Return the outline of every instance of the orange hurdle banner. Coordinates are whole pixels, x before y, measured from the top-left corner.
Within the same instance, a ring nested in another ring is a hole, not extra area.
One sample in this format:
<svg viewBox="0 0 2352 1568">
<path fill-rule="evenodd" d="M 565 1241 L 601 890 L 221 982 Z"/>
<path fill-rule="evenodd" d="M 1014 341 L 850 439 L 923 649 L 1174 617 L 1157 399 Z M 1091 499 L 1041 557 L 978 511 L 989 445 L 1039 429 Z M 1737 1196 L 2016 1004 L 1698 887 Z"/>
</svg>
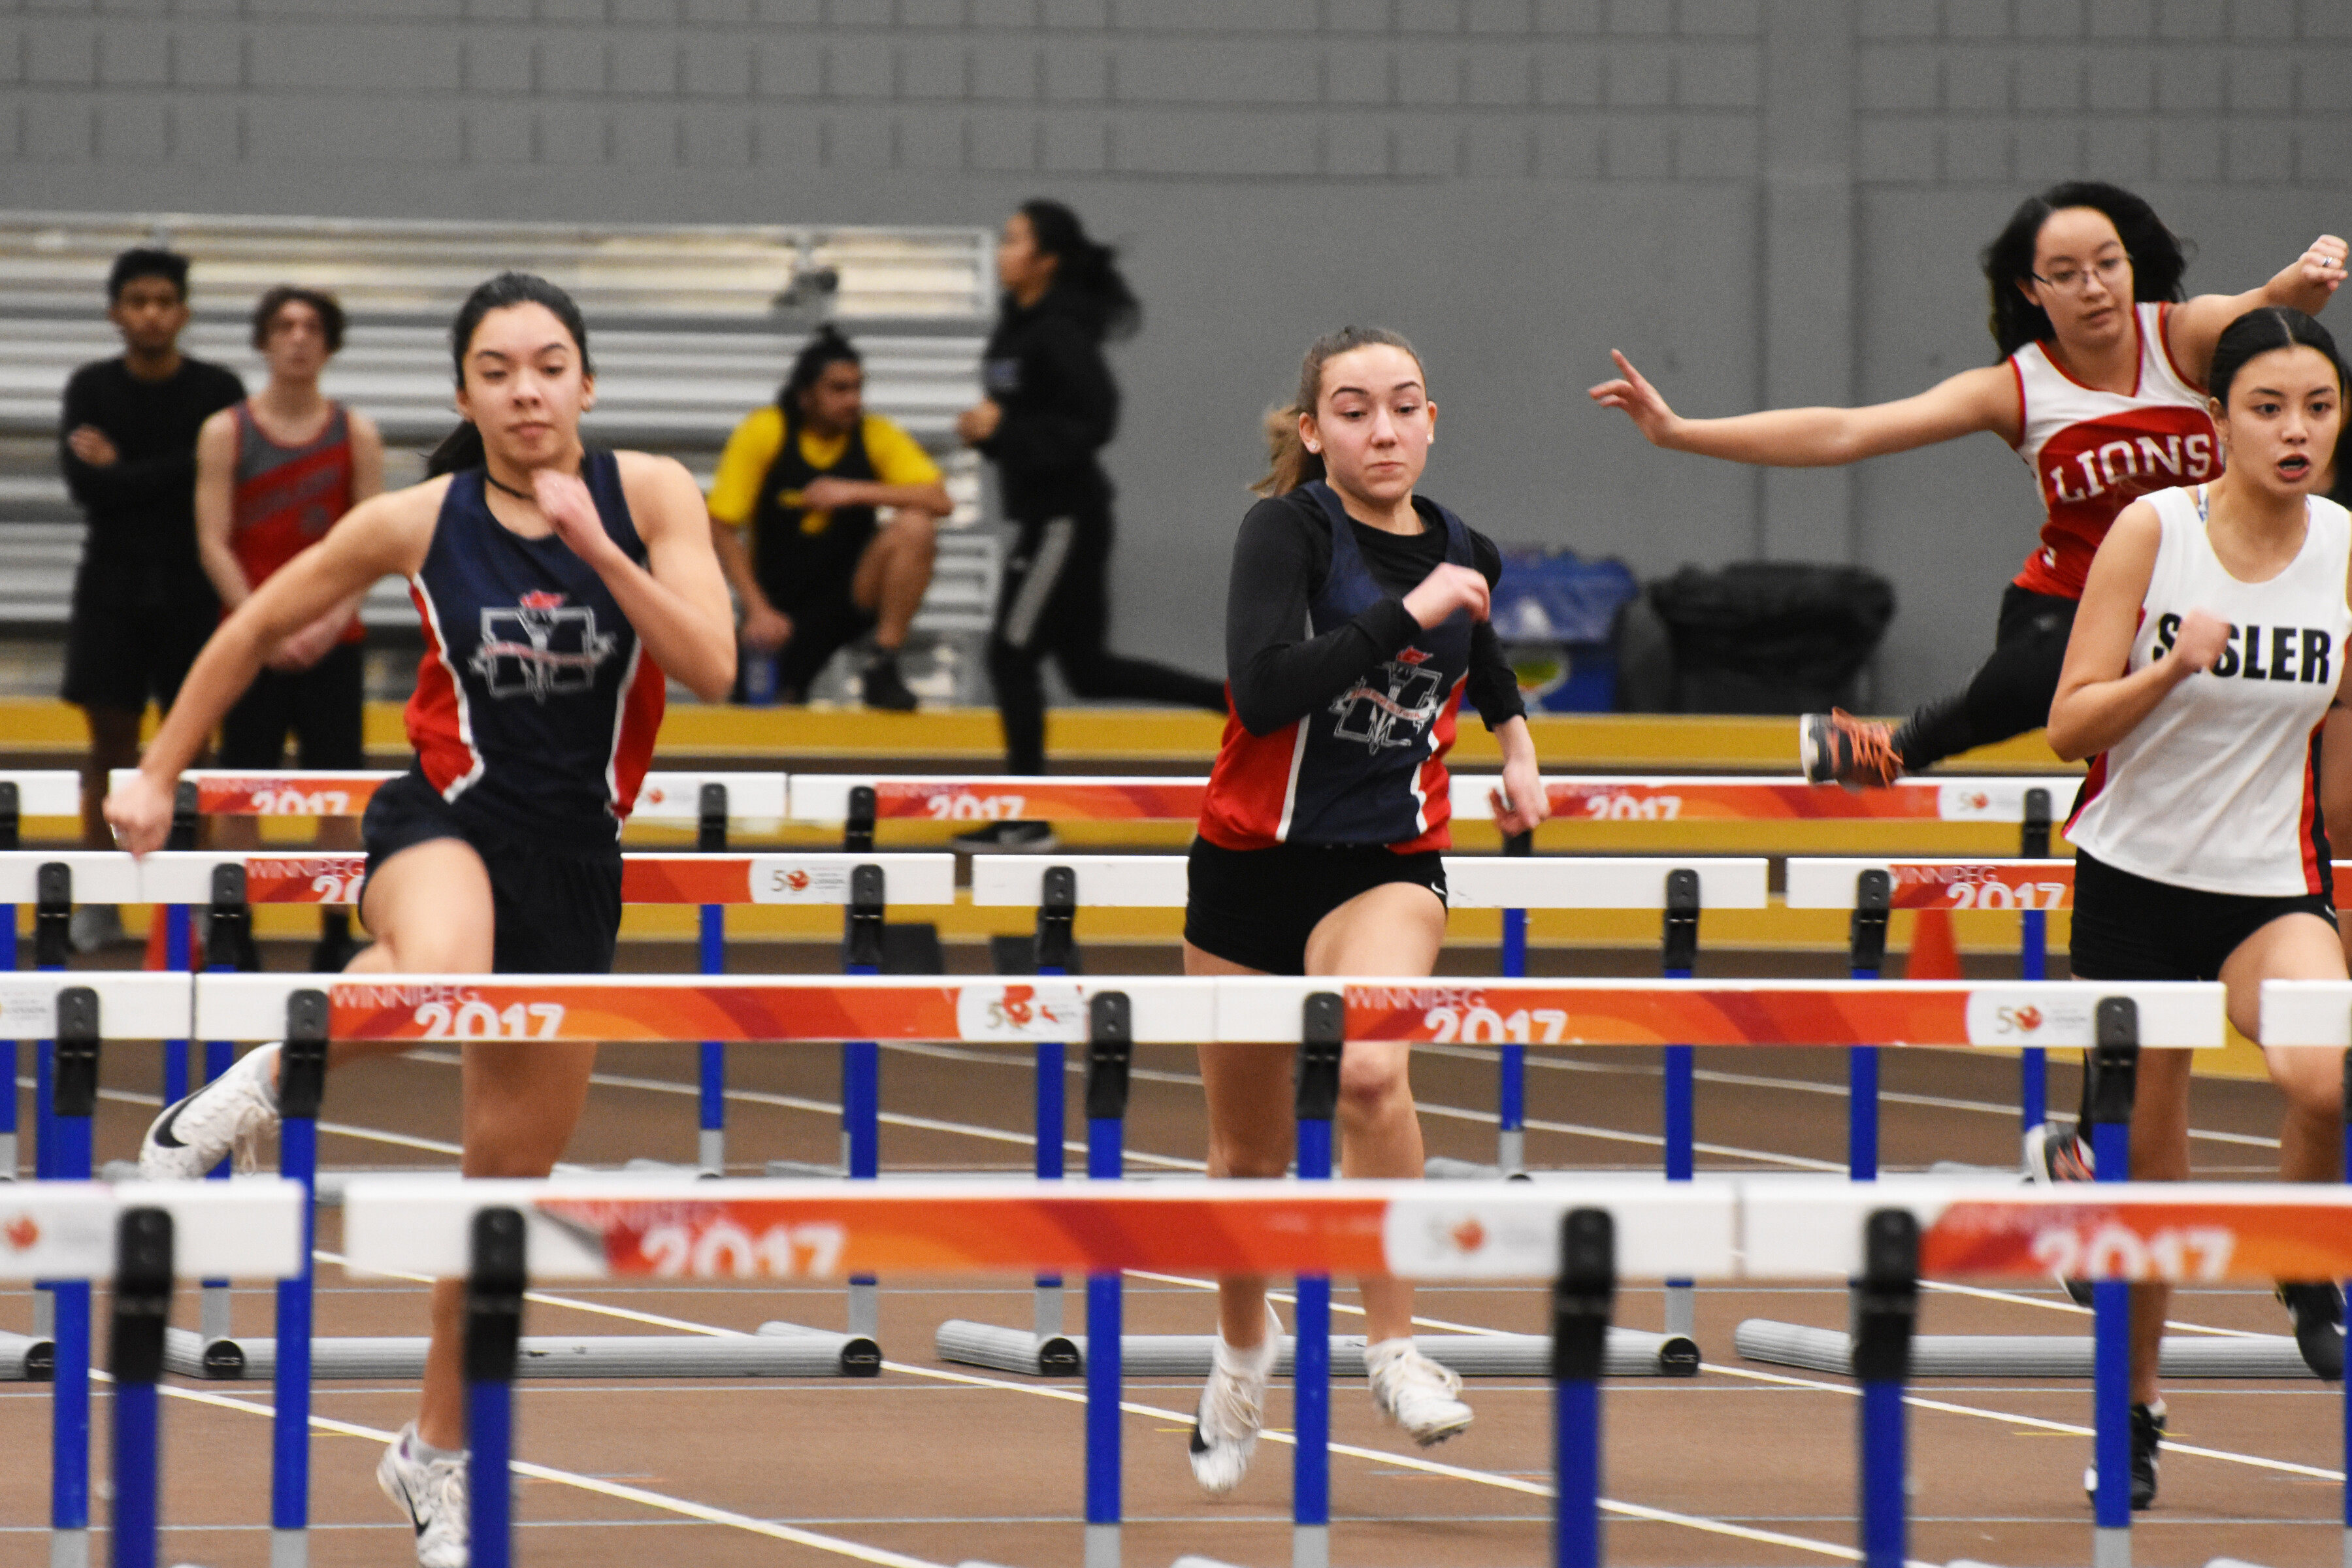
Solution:
<svg viewBox="0 0 2352 1568">
<path fill-rule="evenodd" d="M 1346 981 L 1346 1037 L 1433 1044 L 1689 1045 L 1699 1046 L 1868 1045 L 1930 1047 L 2088 1047 L 2094 1043 L 2095 1006 L 2105 997 L 2129 996 L 2137 1006 L 2141 1046 L 2214 1048 L 2223 1045 L 2223 991 L 2218 984 L 2042 982 L 1682 982 L 1542 981 L 1410 984 Z M 1233 1038 L 1229 1003 L 1221 1006 L 1221 1022 Z"/>
<path fill-rule="evenodd" d="M 510 1206 L 526 1215 L 529 1271 L 533 1278 L 831 1279 L 872 1272 L 1086 1273 L 1124 1268 L 1229 1273 L 1381 1274 L 1456 1279 L 1543 1278 L 1557 1273 L 1560 1216 L 1575 1206 L 1606 1207 L 1616 1221 L 1617 1269 L 1629 1277 L 1731 1278 L 1738 1267 L 1733 1185 L 1449 1184 L 1369 1181 L 1328 1185 L 1280 1181 L 1114 1183 L 912 1180 L 878 1187 L 824 1180 L 716 1180 L 618 1175 L 541 1181 L 420 1182 L 391 1175 L 354 1178 L 344 1190 L 344 1252 L 358 1270 L 462 1275 L 472 1216 L 486 1207 Z"/>
<path fill-rule="evenodd" d="M 1896 910 L 2053 910 L 2071 909 L 2074 869 L 2072 859 L 1896 859 L 1857 858 L 1791 858 L 1787 863 L 1785 906 L 1790 909 L 1850 910 L 1855 906 L 1858 877 L 1872 869 L 1885 871 L 1890 878 L 1890 907 Z"/>
<path fill-rule="evenodd" d="M 889 904 L 951 905 L 956 902 L 954 858 L 949 854 L 796 852 L 731 854 L 631 851 L 623 856 L 623 902 L 646 905 L 845 904 L 850 901 L 850 873 L 858 865 L 876 865 L 884 872 L 884 896 Z M 248 904 L 349 905 L 358 900 L 366 858 L 358 853 L 290 854 L 253 851 L 162 851 L 137 861 L 138 890 L 117 900 L 191 905 L 210 902 L 213 870 L 220 865 L 243 865 Z"/>
<path fill-rule="evenodd" d="M 791 777 L 791 820 L 802 823 L 837 824 L 847 819 L 849 791 L 862 785 L 875 789 L 877 818 L 968 823 L 1038 819 L 1064 822 L 1195 820 L 1203 806 L 1207 779 L 1146 775 L 1077 778 L 1013 775 L 877 775 L 801 773 Z"/>
<path fill-rule="evenodd" d="M 1768 777 L 1591 775 L 1546 778 L 1549 811 L 1556 819 L 1580 822 L 1748 822 L 1901 819 L 1966 823 L 2023 823 L 2027 792 L 2039 789 L 2049 795 L 2053 817 L 2062 821 L 2079 783 L 2079 774 L 1995 778 L 1906 779 L 1892 787 L 1857 791 L 1807 783 L 1801 776 Z M 1491 793 L 1500 788 L 1499 775 L 1455 775 L 1450 780 L 1453 814 L 1463 820 L 1491 820 Z"/>
<path fill-rule="evenodd" d="M 2152 1047 L 2219 1047 L 2223 1042 L 2223 988 L 2216 983 L 2111 983 L 1531 981 L 1402 984 L 1390 980 L 1139 977 L 943 981 L 928 977 L 477 976 L 426 975 L 335 978 L 284 974 L 194 976 L 196 1038 L 274 1039 L 282 1032 L 287 997 L 300 988 L 327 990 L 333 1038 L 427 1042 L 463 1039 L 836 1041 L 843 1040 L 1082 1041 L 1091 996 L 1114 990 L 1129 996 L 1138 1041 L 1298 1043 L 1307 997 L 1320 991 L 1344 994 L 1347 1037 L 1434 1044 L 1854 1046 L 2088 1046 L 2098 1001 L 2118 995 L 2136 1003 L 2141 1044 Z"/>
<path fill-rule="evenodd" d="M 307 817 L 361 816 L 379 786 L 402 775 L 400 770 L 333 773 L 293 771 L 251 772 L 199 769 L 184 772 L 181 778 L 196 785 L 198 812 L 205 816 Z M 698 820 L 700 790 L 706 783 L 727 787 L 730 818 L 783 819 L 789 786 L 783 773 L 693 773 L 655 772 L 646 774 L 632 812 L 633 821 L 692 824 Z M 110 776 L 110 786 L 119 786 L 136 771 L 118 768 Z"/>
</svg>

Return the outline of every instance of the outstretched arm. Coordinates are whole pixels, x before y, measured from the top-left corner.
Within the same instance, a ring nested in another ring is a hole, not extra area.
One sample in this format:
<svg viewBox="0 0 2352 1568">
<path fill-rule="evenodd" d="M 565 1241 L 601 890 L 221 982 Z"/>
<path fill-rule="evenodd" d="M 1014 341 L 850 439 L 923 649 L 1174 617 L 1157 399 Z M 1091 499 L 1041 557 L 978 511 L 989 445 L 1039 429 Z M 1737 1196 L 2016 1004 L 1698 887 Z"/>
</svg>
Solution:
<svg viewBox="0 0 2352 1568">
<path fill-rule="evenodd" d="M 2258 289 L 2238 295 L 2199 295 L 2174 308 L 2166 315 L 2166 343 L 2177 366 L 2201 387 L 2220 336 L 2229 324 L 2248 311 L 2269 306 L 2289 307 L 2315 316 L 2323 310 L 2346 276 L 2347 242 L 2336 236 L 2322 234 L 2289 265 Z"/>
<path fill-rule="evenodd" d="M 1817 407 L 1775 410 L 1715 419 L 1680 417 L 1622 353 L 1611 351 L 1621 376 L 1589 389 L 1595 403 L 1624 411 L 1654 446 L 1751 464 L 1784 467 L 1835 466 L 1947 441 L 1975 431 L 1990 430 L 2013 447 L 2022 437 L 2022 410 L 2013 374 L 2005 364 L 1981 367 L 1960 373 L 1914 397 L 1855 408 Z"/>
</svg>

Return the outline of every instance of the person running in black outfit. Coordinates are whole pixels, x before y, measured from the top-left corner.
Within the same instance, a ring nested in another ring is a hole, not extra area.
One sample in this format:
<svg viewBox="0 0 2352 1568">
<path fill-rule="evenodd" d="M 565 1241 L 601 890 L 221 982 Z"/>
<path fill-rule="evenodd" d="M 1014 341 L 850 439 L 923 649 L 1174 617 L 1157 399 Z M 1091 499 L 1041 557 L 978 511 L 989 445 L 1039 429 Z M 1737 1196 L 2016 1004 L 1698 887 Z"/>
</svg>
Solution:
<svg viewBox="0 0 2352 1568">
<path fill-rule="evenodd" d="M 989 653 L 989 668 L 1005 734 L 1009 773 L 1045 773 L 1043 659 L 1051 653 L 1074 693 L 1082 698 L 1140 698 L 1225 711 L 1223 689 L 1213 680 L 1108 652 L 1108 566 L 1112 540 L 1111 484 L 1096 456 L 1116 430 L 1119 396 L 1101 351 L 1104 337 L 1129 335 L 1140 321 L 1140 307 L 1118 270 L 1110 248 L 1087 237 L 1075 214 L 1060 203 L 1032 199 L 1005 221 L 996 256 L 1004 298 L 982 359 L 986 399 L 958 417 L 958 435 L 998 465 L 1004 508 L 1021 531 L 1003 574 Z M 963 843 L 1043 847 L 1051 838 L 1044 823 L 1003 823 L 964 837 Z"/>
<path fill-rule="evenodd" d="M 96 849 L 112 847 L 100 807 L 111 770 L 137 763 L 141 719 L 150 700 L 168 710 L 191 665 L 218 620 L 221 606 L 198 561 L 194 510 L 196 437 L 209 416 L 242 402 L 246 390 L 235 373 L 182 354 L 177 339 L 188 323 L 187 258 L 162 249 L 134 247 L 115 258 L 108 278 L 109 318 L 123 338 L 123 354 L 79 367 L 65 387 L 58 458 L 68 491 L 86 514 L 88 531 L 72 595 L 62 699 L 84 710 L 91 739 L 84 790 L 84 845 Z M 120 916 L 112 905 L 85 905 L 75 911 L 74 944 L 86 952 L 121 934 Z"/>
</svg>

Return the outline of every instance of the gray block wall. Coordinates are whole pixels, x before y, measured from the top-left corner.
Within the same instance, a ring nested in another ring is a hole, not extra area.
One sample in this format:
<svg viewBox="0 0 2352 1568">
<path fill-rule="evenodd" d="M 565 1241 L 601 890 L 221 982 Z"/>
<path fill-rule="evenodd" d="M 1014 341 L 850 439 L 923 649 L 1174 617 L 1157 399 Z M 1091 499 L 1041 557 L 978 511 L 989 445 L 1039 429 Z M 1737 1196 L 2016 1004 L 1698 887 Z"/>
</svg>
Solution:
<svg viewBox="0 0 2352 1568">
<path fill-rule="evenodd" d="M 1286 394 L 1307 340 L 1349 320 L 1399 327 L 1425 351 L 1444 417 L 1427 488 L 1495 536 L 1623 555 L 1645 574 L 1753 555 L 1864 562 L 1895 580 L 1904 607 L 1881 664 L 1880 706 L 1900 708 L 1965 675 L 1987 644 L 1998 590 L 2028 548 L 2036 519 L 2031 479 L 1991 437 L 1836 471 L 1759 473 L 1654 451 L 1582 396 L 1622 347 L 1689 414 L 1903 395 L 1992 355 L 1975 255 L 2020 197 L 2057 178 L 2093 174 L 2137 186 L 2200 247 L 2189 286 L 2230 292 L 2256 285 L 2323 230 L 2350 229 L 2342 113 L 2352 105 L 2352 5 L 2343 0 L 0 0 L 0 205 L 621 221 L 992 222 L 1030 194 L 1060 195 L 1121 245 L 1150 319 L 1117 357 L 1129 410 L 1110 462 L 1121 490 L 1115 640 L 1129 649 L 1216 667 L 1228 542 L 1259 465 L 1258 415 Z"/>
</svg>

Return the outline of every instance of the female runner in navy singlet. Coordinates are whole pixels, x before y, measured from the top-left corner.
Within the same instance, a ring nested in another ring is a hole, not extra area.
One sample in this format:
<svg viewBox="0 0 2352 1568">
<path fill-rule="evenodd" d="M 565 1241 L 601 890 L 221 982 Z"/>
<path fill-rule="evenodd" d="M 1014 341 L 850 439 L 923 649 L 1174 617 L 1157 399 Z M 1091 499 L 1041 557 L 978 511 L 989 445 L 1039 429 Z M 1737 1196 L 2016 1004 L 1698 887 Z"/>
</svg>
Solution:
<svg viewBox="0 0 2352 1568">
<path fill-rule="evenodd" d="M 362 826 L 369 863 L 359 911 L 374 942 L 349 964 L 351 973 L 609 973 L 620 915 L 620 829 L 649 760 L 667 676 L 710 702 L 724 700 L 735 676 L 732 618 L 698 485 L 667 457 L 583 449 L 578 423 L 594 398 L 585 326 L 572 300 L 543 279 L 508 272 L 475 289 L 451 331 L 461 426 L 435 455 L 432 479 L 365 502 L 257 589 L 209 640 L 134 777 L 110 795 L 105 810 L 122 847 L 141 855 L 163 846 L 176 781 L 280 641 L 389 574 L 409 580 L 427 639 L 406 721 L 416 764 L 374 796 Z M 593 1044 L 467 1042 L 463 1058 L 463 1170 L 467 1176 L 545 1176 L 577 1125 L 595 1054 Z M 434 1286 L 433 1331 L 420 1412 L 382 1458 L 378 1482 L 414 1523 L 422 1568 L 462 1568 L 467 1561 L 460 1281 Z M 143 1175 L 194 1179 L 276 1120 L 276 1047 L 264 1047 L 157 1119 L 141 1152 Z M 401 1044 L 335 1042 L 332 1063 L 403 1051 Z"/>
<path fill-rule="evenodd" d="M 1225 629 L 1231 710 L 1190 858 L 1184 955 L 1187 974 L 1430 975 L 1445 937 L 1444 850 L 1450 846 L 1447 753 L 1465 687 L 1502 749 L 1504 789 L 1492 798 L 1504 834 L 1529 832 L 1548 813 L 1517 686 L 1486 619 L 1500 553 L 1446 509 L 1416 493 L 1436 422 L 1418 354 L 1396 333 L 1351 327 L 1317 341 L 1306 356 L 1296 402 L 1268 418 L 1275 461 L 1235 543 Z M 1253 1454 L 1281 1331 L 1257 1277 L 1220 1281 L 1220 1331 L 1190 1447 L 1196 1480 L 1213 1495 L 1239 1485 Z M 1294 1139 L 1289 1052 L 1231 1043 L 1202 1047 L 1213 1177 L 1280 1177 Z M 1413 1348 L 1409 1282 L 1363 1279 L 1370 1388 L 1379 1412 L 1424 1447 L 1460 1433 L 1472 1420 L 1456 1376 Z M 1350 1041 L 1344 1049 L 1338 1117 L 1345 1175 L 1418 1178 L 1423 1152 L 1404 1045 Z"/>
</svg>

